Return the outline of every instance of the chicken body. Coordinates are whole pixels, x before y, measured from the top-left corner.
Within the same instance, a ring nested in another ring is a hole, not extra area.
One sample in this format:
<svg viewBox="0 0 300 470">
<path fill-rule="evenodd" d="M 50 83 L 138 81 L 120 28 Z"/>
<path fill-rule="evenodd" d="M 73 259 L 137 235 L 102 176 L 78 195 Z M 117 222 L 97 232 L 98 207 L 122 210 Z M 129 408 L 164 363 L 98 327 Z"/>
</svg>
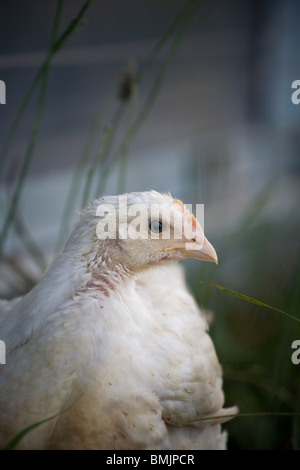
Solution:
<svg viewBox="0 0 300 470">
<path fill-rule="evenodd" d="M 78 225 L 65 250 L 55 261 L 38 285 L 24 297 L 13 301 L 11 309 L 5 302 L 0 317 L 0 338 L 4 340 L 7 348 L 7 363 L 0 368 L 0 448 L 25 427 L 49 417 L 54 417 L 28 433 L 20 442 L 18 447 L 28 449 L 103 449 L 112 450 L 137 449 L 226 449 L 226 433 L 221 431 L 221 423 L 237 411 L 233 408 L 223 409 L 222 373 L 213 344 L 208 334 L 206 321 L 186 286 L 182 269 L 170 259 L 168 264 L 151 264 L 145 269 L 132 269 L 129 261 L 125 264 L 116 262 L 116 252 L 124 253 L 124 247 L 109 249 L 113 242 L 103 245 L 92 234 L 95 225 L 87 222 L 87 226 Z"/>
</svg>

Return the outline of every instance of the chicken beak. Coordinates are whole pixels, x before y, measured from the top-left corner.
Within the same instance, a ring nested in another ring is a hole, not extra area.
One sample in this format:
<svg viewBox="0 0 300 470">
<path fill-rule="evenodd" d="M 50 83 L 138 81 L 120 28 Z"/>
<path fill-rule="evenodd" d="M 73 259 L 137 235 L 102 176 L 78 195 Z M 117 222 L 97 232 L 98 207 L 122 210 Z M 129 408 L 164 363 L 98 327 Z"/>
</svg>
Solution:
<svg viewBox="0 0 300 470">
<path fill-rule="evenodd" d="M 216 252 L 214 248 L 208 240 L 204 236 L 204 240 L 203 244 L 196 243 L 198 242 L 187 243 L 183 246 L 179 246 L 175 248 L 178 254 L 179 255 L 177 259 L 184 259 L 191 258 L 200 260 L 213 262 L 218 264 L 218 258 Z M 173 251 L 175 247 L 165 249 L 165 251 Z"/>
<path fill-rule="evenodd" d="M 192 258 L 200 260 L 213 262 L 217 264 L 218 264 L 218 258 L 215 249 L 207 239 L 208 238 L 204 238 L 204 241 L 202 245 L 198 244 L 197 242 L 191 243 L 186 244 L 186 246 L 182 251 L 183 257 L 186 258 Z"/>
</svg>

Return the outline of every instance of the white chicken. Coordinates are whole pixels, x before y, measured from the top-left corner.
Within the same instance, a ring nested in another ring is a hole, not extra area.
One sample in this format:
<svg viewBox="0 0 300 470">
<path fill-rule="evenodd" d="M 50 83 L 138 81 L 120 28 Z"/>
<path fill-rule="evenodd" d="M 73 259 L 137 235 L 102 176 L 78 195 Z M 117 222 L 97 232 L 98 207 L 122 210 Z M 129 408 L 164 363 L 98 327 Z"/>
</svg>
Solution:
<svg viewBox="0 0 300 470">
<path fill-rule="evenodd" d="M 154 191 L 99 198 L 82 212 L 62 254 L 57 257 L 42 279 L 28 294 L 11 302 L 0 302 L 0 338 L 6 344 L 6 364 L 0 365 L 0 448 L 27 426 L 51 416 L 55 417 L 27 433 L 18 444 L 19 449 L 104 449 L 109 450 L 226 449 L 226 432 L 221 430 L 221 424 L 237 412 L 236 407 L 223 409 L 222 373 L 213 344 L 207 332 L 206 320 L 187 289 L 181 267 L 173 261 L 189 258 L 218 262 L 215 250 L 204 236 L 201 226 L 180 201 Z M 189 225 L 189 231 L 183 230 L 178 238 L 176 230 Z"/>
</svg>

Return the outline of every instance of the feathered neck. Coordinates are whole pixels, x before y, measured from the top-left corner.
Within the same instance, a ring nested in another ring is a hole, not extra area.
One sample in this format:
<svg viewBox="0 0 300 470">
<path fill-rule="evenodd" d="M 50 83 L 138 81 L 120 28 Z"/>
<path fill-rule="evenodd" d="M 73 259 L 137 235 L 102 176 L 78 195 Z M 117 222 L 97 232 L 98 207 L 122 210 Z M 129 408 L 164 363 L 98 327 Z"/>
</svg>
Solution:
<svg viewBox="0 0 300 470">
<path fill-rule="evenodd" d="M 101 293 L 106 297 L 109 297 L 109 295 L 129 278 L 133 276 L 133 273 L 123 265 L 118 263 L 114 264 L 108 254 L 105 250 L 87 262 L 87 271 L 91 277 L 86 284 L 85 290 L 95 290 Z"/>
<path fill-rule="evenodd" d="M 124 266 L 120 264 L 113 263 L 108 253 L 101 244 L 98 244 L 97 251 L 91 250 L 78 256 L 78 252 L 75 254 L 66 248 L 63 253 L 58 256 L 37 286 L 32 291 L 33 296 L 35 290 L 38 295 L 48 299 L 49 309 L 54 310 L 66 300 L 72 298 L 76 293 L 89 291 L 92 296 L 94 291 L 100 292 L 107 298 L 112 292 L 134 274 Z"/>
</svg>

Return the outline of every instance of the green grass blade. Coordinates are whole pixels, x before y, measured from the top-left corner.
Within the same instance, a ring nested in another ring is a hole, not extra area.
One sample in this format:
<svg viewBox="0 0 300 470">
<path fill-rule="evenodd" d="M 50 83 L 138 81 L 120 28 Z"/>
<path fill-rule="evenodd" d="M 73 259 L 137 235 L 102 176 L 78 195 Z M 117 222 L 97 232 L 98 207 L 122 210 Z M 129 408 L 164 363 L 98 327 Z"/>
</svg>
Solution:
<svg viewBox="0 0 300 470">
<path fill-rule="evenodd" d="M 49 68 L 47 67 L 44 75 L 39 98 L 36 116 L 28 145 L 18 181 L 12 199 L 11 204 L 4 222 L 0 237 L 0 256 L 2 254 L 7 237 L 11 226 L 14 221 L 18 205 L 24 185 L 28 172 L 35 147 L 38 133 L 40 128 L 41 120 L 43 112 L 46 97 L 46 93 L 48 81 L 48 76 Z"/>
<path fill-rule="evenodd" d="M 92 0 L 87 0 L 74 20 L 72 20 L 69 26 L 59 39 L 55 41 L 55 36 L 58 30 L 63 6 L 63 1 L 59 0 L 50 42 L 50 50 L 47 57 L 33 81 L 20 107 L 4 145 L 4 148 L 0 156 L 0 169 L 1 171 L 7 153 L 16 131 L 19 123 L 29 101 L 38 84 L 42 79 L 40 94 L 37 107 L 37 111 L 31 135 L 18 181 L 12 199 L 11 204 L 4 222 L 0 237 L 0 257 L 3 251 L 5 242 L 11 226 L 14 220 L 20 198 L 28 172 L 35 147 L 45 102 L 47 85 L 51 61 L 55 55 L 79 26 L 80 26 L 82 18 Z"/>
<path fill-rule="evenodd" d="M 42 74 L 42 69 L 37 74 L 30 86 L 20 106 L 16 116 L 12 124 L 4 143 L 2 150 L 0 154 L 0 174 L 4 165 L 7 154 L 16 132 L 20 121 L 27 106 L 41 78 Z"/>
<path fill-rule="evenodd" d="M 85 207 L 89 200 L 92 185 L 97 169 L 104 157 L 107 149 L 112 138 L 114 127 L 110 125 L 105 128 L 101 143 L 100 148 L 96 156 L 94 164 L 92 168 L 88 171 L 84 193 L 82 204 L 82 207 Z"/>
<path fill-rule="evenodd" d="M 60 412 L 52 416 L 46 418 L 30 425 L 25 428 L 21 431 L 13 438 L 6 445 L 3 449 L 4 450 L 13 450 L 23 438 L 27 434 L 41 425 L 60 416 L 68 411 L 82 398 L 83 394 L 81 394 L 71 405 L 64 409 Z"/>
<path fill-rule="evenodd" d="M 109 173 L 112 168 L 113 158 L 111 160 L 109 157 L 110 152 L 109 150 L 109 146 L 112 142 L 112 138 L 115 134 L 120 125 L 122 120 L 128 103 L 123 101 L 119 106 L 116 111 L 111 125 L 111 133 L 107 142 L 104 147 L 100 148 L 100 153 L 102 152 L 104 158 L 104 150 L 106 155 L 106 159 L 101 158 L 102 165 L 101 172 L 98 173 L 98 179 L 95 196 L 99 197 L 99 195 L 105 191 L 105 187 Z"/>
<path fill-rule="evenodd" d="M 191 9 L 193 9 L 196 4 L 200 3 L 199 0 L 190 0 L 183 8 L 169 27 L 166 32 L 158 42 L 151 53 L 146 63 L 143 67 L 138 74 L 137 81 L 140 82 L 144 76 L 159 52 L 172 36 L 175 33 L 176 29 L 180 27 L 185 19 L 190 13 Z"/>
<path fill-rule="evenodd" d="M 149 93 L 143 108 L 137 117 L 134 123 L 129 130 L 119 153 L 127 152 L 132 140 L 148 115 L 157 97 L 160 90 L 166 74 L 178 51 L 195 16 L 196 11 L 201 1 L 192 1 L 191 4 L 192 8 L 185 12 L 183 24 L 179 32 L 175 38 L 165 62 Z"/>
<path fill-rule="evenodd" d="M 300 412 L 245 412 L 238 412 L 237 414 L 233 414 L 223 415 L 218 416 L 218 415 L 214 416 L 206 417 L 191 421 L 190 424 L 201 422 L 213 421 L 222 419 L 245 418 L 257 417 L 272 416 L 276 417 L 281 416 L 291 417 L 300 416 Z"/>
<path fill-rule="evenodd" d="M 55 16 L 52 31 L 50 40 L 50 44 L 51 48 L 53 46 L 58 35 L 58 32 L 61 19 L 63 10 L 64 2 L 66 0 L 58 0 L 57 5 L 56 13 Z"/>
<path fill-rule="evenodd" d="M 51 420 L 56 418 L 59 414 L 52 416 L 44 419 L 29 426 L 25 428 L 14 437 L 3 449 L 4 450 L 11 450 L 15 449 L 18 444 L 23 438 L 28 433 L 44 423 Z"/>
<path fill-rule="evenodd" d="M 77 203 L 76 196 L 80 193 L 82 180 L 83 180 L 86 169 L 86 164 L 90 159 L 95 143 L 96 139 L 100 133 L 103 121 L 103 117 L 108 110 L 115 97 L 116 82 L 114 82 L 109 91 L 104 101 L 101 105 L 96 117 L 93 122 L 91 129 L 87 137 L 73 173 L 65 202 L 56 243 L 55 251 L 58 252 L 61 248 L 67 234 L 70 228 L 70 221 Z M 101 193 L 98 191 L 97 196 Z"/>
<path fill-rule="evenodd" d="M 9 210 L 6 217 L 0 236 L 0 254 L 1 256 L 10 227 L 15 219 L 18 204 L 26 178 L 34 151 L 35 146 L 39 130 L 46 98 L 46 93 L 50 67 L 50 62 L 47 62 L 43 72 L 40 94 L 38 102 L 36 115 L 28 146 L 15 191 L 14 192 Z M 56 35 L 58 30 L 63 8 L 64 0 L 59 0 L 55 16 L 54 24 L 50 40 L 50 52 L 55 43 Z"/>
<path fill-rule="evenodd" d="M 15 218 L 14 225 L 14 229 L 20 240 L 31 257 L 33 261 L 34 261 L 41 271 L 43 273 L 47 267 L 47 262 L 43 251 L 35 240 L 27 226 L 26 227 L 18 212 Z"/>
<path fill-rule="evenodd" d="M 29 88 L 20 106 L 16 116 L 12 124 L 9 132 L 3 146 L 2 150 L 0 154 L 0 173 L 1 173 L 5 160 L 7 154 L 16 132 L 19 124 L 27 106 L 40 81 L 44 75 L 47 70 L 50 60 L 51 52 L 51 48 L 48 56 L 45 61 L 41 67 L 38 71 Z M 52 31 L 50 43 L 51 47 L 53 47 L 58 29 L 62 13 L 64 0 L 59 0 L 55 16 L 53 29 Z"/>
<path fill-rule="evenodd" d="M 16 214 L 14 226 L 15 233 L 23 244 L 28 253 L 31 255 L 32 259 L 40 269 L 42 273 L 46 269 L 47 263 L 43 251 L 35 240 L 30 231 L 22 219 L 18 211 Z M 0 194 L 0 212 L 5 210 L 8 204 L 4 195 Z"/>
<path fill-rule="evenodd" d="M 257 300 L 245 295 L 229 289 L 213 283 L 204 281 L 201 281 L 201 283 L 215 287 L 221 290 L 231 294 L 244 300 L 251 303 L 262 307 L 267 308 L 280 313 L 300 323 L 300 319 L 284 311 Z"/>
<path fill-rule="evenodd" d="M 115 159 L 120 156 L 123 163 L 121 170 L 122 174 L 121 187 L 124 188 L 124 176 L 126 172 L 129 148 L 137 129 L 132 132 L 132 125 L 127 134 L 127 138 L 119 151 L 112 158 L 108 158 L 109 153 L 108 148 L 116 132 L 125 109 L 124 102 L 122 107 L 117 109 L 112 125 L 111 134 L 103 137 L 105 142 L 101 144 L 100 150 L 102 167 L 96 190 L 96 197 L 104 190 L 106 181 Z M 56 248 L 58 250 L 68 229 L 70 217 L 74 206 L 75 197 L 72 197 L 77 193 L 78 195 L 78 189 L 84 169 L 84 163 L 88 158 L 87 152 L 84 151 L 78 165 L 73 177 L 68 195 Z M 142 68 L 137 77 L 137 82 L 140 82 L 156 56 L 176 30 L 186 20 L 187 16 L 190 18 L 190 11 L 195 12 L 195 7 L 201 2 L 198 0 L 190 0 L 172 23 L 165 34 L 154 48 L 145 66 Z M 83 198 L 82 205 L 84 206 L 87 202 L 94 177 L 96 174 L 96 167 L 100 167 L 99 158 L 97 165 L 93 165 L 93 169 L 89 171 L 86 177 L 85 187 L 83 191 Z M 148 113 L 157 95 L 165 74 L 166 70 L 156 83 L 156 88 L 147 101 L 147 109 L 144 115 Z M 88 140 L 89 144 L 87 147 L 89 151 L 92 149 L 91 143 L 97 134 L 95 130 L 99 129 L 99 125 L 95 125 L 92 136 Z M 141 119 L 137 119 L 139 122 L 138 129 L 142 123 Z M 98 116 L 95 122 L 100 121 Z M 176 49 L 172 52 L 175 56 Z M 170 58 L 166 60 L 171 62 Z"/>
<path fill-rule="evenodd" d="M 22 292 L 28 291 L 37 283 L 37 279 L 32 277 L 32 276 L 27 269 L 24 269 L 20 262 L 14 257 L 5 255 L 2 259 L 3 266 L 7 265 L 12 271 L 19 279 L 18 286 L 21 285 L 22 287 Z M 11 281 L 10 276 L 5 277 L 5 283 L 7 286 L 14 285 Z"/>
<path fill-rule="evenodd" d="M 1 173 L 5 160 L 7 154 L 16 132 L 19 124 L 27 106 L 32 96 L 47 70 L 49 65 L 53 58 L 69 38 L 82 24 L 82 18 L 92 0 L 87 0 L 77 16 L 70 24 L 66 31 L 61 35 L 57 41 L 54 40 L 53 35 L 57 33 L 58 28 L 58 24 L 62 11 L 63 2 L 59 1 L 55 20 L 52 35 L 51 47 L 47 56 L 44 62 L 41 66 L 33 80 L 20 106 L 3 146 L 0 156 L 0 173 Z"/>
<path fill-rule="evenodd" d="M 120 103 L 116 110 L 113 118 L 110 124 L 105 127 L 99 149 L 95 157 L 93 166 L 91 170 L 90 180 L 87 179 L 85 188 L 84 192 L 84 196 L 82 206 L 84 207 L 88 201 L 91 188 L 94 179 L 97 174 L 97 169 L 99 169 L 100 165 L 105 159 L 109 153 L 109 148 L 113 138 L 120 124 L 125 108 L 126 104 Z M 95 196 L 99 197 L 102 188 L 98 185 Z M 98 172 L 99 175 L 101 178 L 102 172 Z"/>
<path fill-rule="evenodd" d="M 175 57 L 185 37 L 187 32 L 195 18 L 198 9 L 203 0 L 191 0 L 188 5 L 188 7 L 184 9 L 176 19 L 173 25 L 169 29 L 167 33 L 155 48 L 153 53 L 151 55 L 150 63 L 161 47 L 162 47 L 173 32 L 177 29 L 179 29 L 173 41 L 166 59 L 147 96 L 144 104 L 136 119 L 130 127 L 119 149 L 111 160 L 106 163 L 106 167 L 102 168 L 105 175 L 107 172 L 107 165 L 121 156 L 123 156 L 125 165 L 126 165 L 126 157 L 128 154 L 132 141 L 147 117 L 158 95 L 167 72 Z M 145 74 L 143 73 L 139 76 L 138 81 Z M 124 181 L 122 181 L 122 185 L 124 186 Z"/>
</svg>

